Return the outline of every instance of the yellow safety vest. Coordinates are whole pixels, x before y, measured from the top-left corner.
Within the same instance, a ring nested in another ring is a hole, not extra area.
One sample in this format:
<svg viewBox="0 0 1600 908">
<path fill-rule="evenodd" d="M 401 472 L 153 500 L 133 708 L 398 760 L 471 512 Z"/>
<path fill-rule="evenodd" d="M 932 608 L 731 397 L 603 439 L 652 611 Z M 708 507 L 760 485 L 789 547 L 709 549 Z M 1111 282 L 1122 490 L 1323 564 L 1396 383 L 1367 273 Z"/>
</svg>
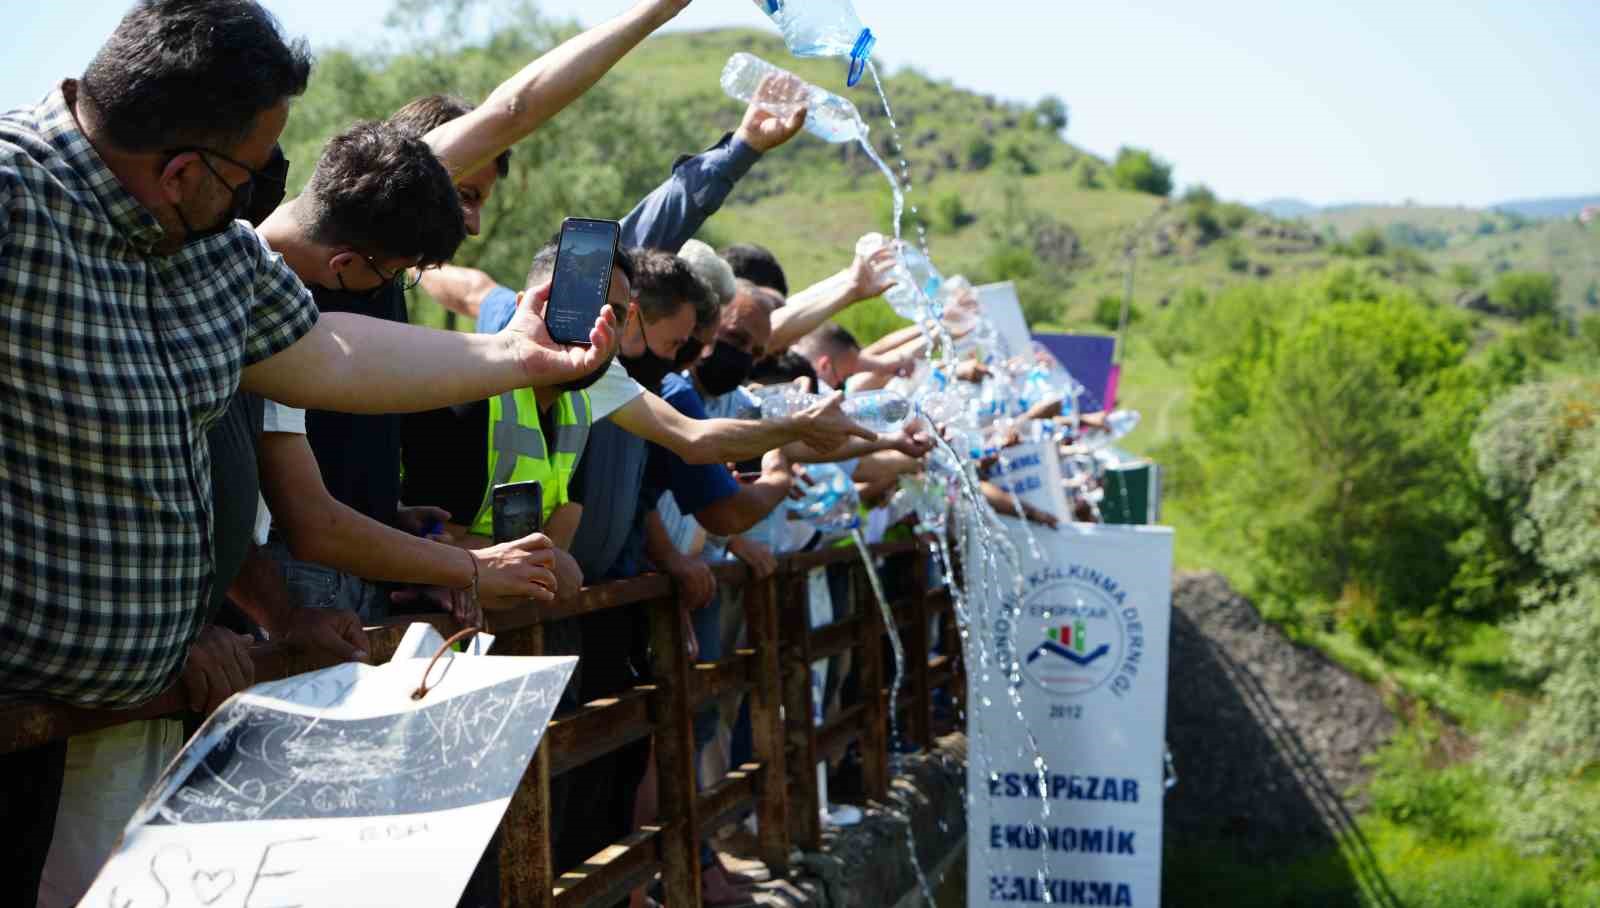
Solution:
<svg viewBox="0 0 1600 908">
<path fill-rule="evenodd" d="M 490 402 L 488 433 L 488 474 L 490 481 L 482 504 L 472 527 L 473 534 L 489 536 L 493 533 L 492 507 L 494 486 L 513 482 L 538 481 L 542 487 L 542 519 L 547 522 L 556 508 L 568 501 L 569 484 L 585 445 L 591 424 L 592 412 L 588 395 L 583 391 L 565 393 L 557 401 L 553 444 L 548 446 L 541 427 L 536 399 L 531 389 L 523 388 L 494 397 Z"/>
</svg>

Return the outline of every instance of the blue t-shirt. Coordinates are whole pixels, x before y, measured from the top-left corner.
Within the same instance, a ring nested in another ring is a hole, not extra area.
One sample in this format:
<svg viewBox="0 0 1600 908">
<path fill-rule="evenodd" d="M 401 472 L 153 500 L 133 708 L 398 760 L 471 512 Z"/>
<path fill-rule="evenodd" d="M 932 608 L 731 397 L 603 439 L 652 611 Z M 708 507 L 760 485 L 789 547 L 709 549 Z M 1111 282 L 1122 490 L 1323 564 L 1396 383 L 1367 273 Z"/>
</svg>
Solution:
<svg viewBox="0 0 1600 908">
<path fill-rule="evenodd" d="M 671 492 L 681 512 L 692 515 L 717 502 L 737 494 L 739 484 L 726 467 L 720 464 L 690 465 L 670 450 L 651 443 L 645 473 L 645 501 L 654 501 L 664 491 Z M 686 417 L 701 420 L 709 419 L 703 400 L 687 378 L 679 374 L 669 374 L 663 382 L 660 396 Z"/>
<path fill-rule="evenodd" d="M 517 295 L 515 291 L 503 286 L 496 286 L 482 301 L 475 328 L 478 333 L 497 333 L 512 321 L 517 305 Z"/>
</svg>

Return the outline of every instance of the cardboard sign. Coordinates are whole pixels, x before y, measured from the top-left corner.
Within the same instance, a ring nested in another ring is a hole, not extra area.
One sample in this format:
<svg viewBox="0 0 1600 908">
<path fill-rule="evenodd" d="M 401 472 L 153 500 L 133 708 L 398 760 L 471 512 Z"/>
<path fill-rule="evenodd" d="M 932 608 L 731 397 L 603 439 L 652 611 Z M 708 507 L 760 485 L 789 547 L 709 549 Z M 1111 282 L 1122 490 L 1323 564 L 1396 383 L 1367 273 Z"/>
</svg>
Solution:
<svg viewBox="0 0 1600 908">
<path fill-rule="evenodd" d="M 505 657 L 448 653 L 431 672 L 427 696 L 413 700 L 428 659 L 400 657 L 381 667 L 348 664 L 254 687 L 229 699 L 185 746 L 126 829 L 120 846 L 102 871 L 82 904 L 115 908 L 245 908 L 249 906 L 374 906 L 455 904 L 516 790 L 576 663 L 576 658 Z M 414 625 L 401 650 L 431 657 L 442 641 L 430 626 Z"/>
</svg>

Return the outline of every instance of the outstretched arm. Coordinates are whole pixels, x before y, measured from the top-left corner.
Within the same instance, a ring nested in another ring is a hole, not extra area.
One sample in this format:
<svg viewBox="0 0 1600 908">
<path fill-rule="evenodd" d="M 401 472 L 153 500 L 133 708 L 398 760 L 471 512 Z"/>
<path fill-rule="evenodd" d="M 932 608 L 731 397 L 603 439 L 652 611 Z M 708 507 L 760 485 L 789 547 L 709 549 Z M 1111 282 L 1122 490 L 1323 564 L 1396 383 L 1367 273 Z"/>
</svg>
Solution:
<svg viewBox="0 0 1600 908">
<path fill-rule="evenodd" d="M 574 379 L 604 366 L 616 343 L 616 316 L 606 306 L 590 335 L 590 347 L 565 347 L 555 343 L 533 305 L 521 305 L 508 328 L 495 336 L 429 329 L 346 313 L 322 314 L 313 329 L 288 348 L 243 370 L 242 389 L 294 407 L 352 413 L 408 413 L 480 400 L 523 386 L 542 387 Z M 537 301 L 548 297 L 548 284 L 532 291 Z"/>
<path fill-rule="evenodd" d="M 421 286 L 437 302 L 446 309 L 469 318 L 476 319 L 485 298 L 500 285 L 482 270 L 448 264 L 434 268 L 426 269 L 421 272 Z"/>
<path fill-rule="evenodd" d="M 844 309 L 854 304 L 880 295 L 895 284 L 888 274 L 894 265 L 893 250 L 886 245 L 866 258 L 857 257 L 848 268 L 790 297 L 784 305 L 772 314 L 772 333 L 766 349 L 773 353 L 782 352 Z"/>
<path fill-rule="evenodd" d="M 626 431 L 671 450 L 687 463 L 695 465 L 734 462 L 758 457 L 796 441 L 802 441 L 816 451 L 832 452 L 853 438 L 876 440 L 876 435 L 850 421 L 839 408 L 840 400 L 829 400 L 783 420 L 690 419 L 655 394 L 646 392 L 611 414 L 609 418 Z"/>
<path fill-rule="evenodd" d="M 436 128 L 424 138 L 454 178 L 476 171 L 541 126 L 588 90 L 641 41 L 684 9 L 691 0 L 642 0 L 630 10 L 571 39 L 537 59 L 495 89 L 488 98 L 471 113 Z"/>
</svg>

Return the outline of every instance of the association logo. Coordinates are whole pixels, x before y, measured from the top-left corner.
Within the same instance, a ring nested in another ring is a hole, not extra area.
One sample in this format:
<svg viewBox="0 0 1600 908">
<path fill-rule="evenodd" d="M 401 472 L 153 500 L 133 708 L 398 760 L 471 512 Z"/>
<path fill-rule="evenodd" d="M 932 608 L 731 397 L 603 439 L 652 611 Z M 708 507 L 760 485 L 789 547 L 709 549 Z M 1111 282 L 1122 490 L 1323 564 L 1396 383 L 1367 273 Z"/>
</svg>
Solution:
<svg viewBox="0 0 1600 908">
<path fill-rule="evenodd" d="M 1051 696 L 1080 697 L 1106 688 L 1119 697 L 1130 692 L 1144 651 L 1143 626 L 1138 610 L 1115 581 L 1091 569 L 1071 566 L 1035 588 L 1028 597 L 1022 614 L 1039 621 L 1030 642 L 1025 629 L 1032 621 L 1017 624 L 1021 678 Z"/>
</svg>

